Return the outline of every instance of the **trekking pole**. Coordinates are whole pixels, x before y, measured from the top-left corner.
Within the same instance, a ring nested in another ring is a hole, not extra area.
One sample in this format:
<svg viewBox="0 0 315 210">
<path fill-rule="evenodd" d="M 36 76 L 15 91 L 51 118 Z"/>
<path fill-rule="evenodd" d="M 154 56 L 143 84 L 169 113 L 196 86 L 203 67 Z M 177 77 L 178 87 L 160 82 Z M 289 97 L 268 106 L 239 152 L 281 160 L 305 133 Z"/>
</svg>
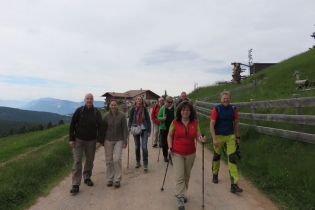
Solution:
<svg viewBox="0 0 315 210">
<path fill-rule="evenodd" d="M 162 186 L 163 187 L 159 190 L 164 191 L 164 185 L 167 172 L 169 164 L 169 163 L 168 161 L 167 165 L 164 178 Z M 171 158 L 171 155 L 169 155 L 169 158 Z"/>
<path fill-rule="evenodd" d="M 171 164 L 172 166 L 173 164 L 173 163 L 171 155 L 169 155 L 169 161 Z"/>
<path fill-rule="evenodd" d="M 158 140 L 158 145 L 159 149 L 158 158 L 157 162 L 159 162 L 159 158 L 162 144 L 161 143 L 161 130 L 159 130 L 158 136 L 159 142 Z"/>
<path fill-rule="evenodd" d="M 202 142 L 202 203 L 201 207 L 203 208 L 205 207 L 204 202 L 204 142 Z M 204 137 L 204 134 L 202 134 L 202 137 Z"/>
<path fill-rule="evenodd" d="M 152 122 L 153 128 L 152 142 L 152 147 L 154 143 L 154 141 L 153 143 L 155 136 L 154 129 L 155 125 L 154 127 L 154 122 Z"/>
<path fill-rule="evenodd" d="M 129 135 L 131 134 L 128 134 L 127 142 L 128 146 L 128 152 L 127 165 L 127 169 L 129 169 Z"/>
<path fill-rule="evenodd" d="M 159 159 L 161 148 L 159 144 L 159 149 L 158 158 L 157 162 L 159 162 Z"/>
</svg>

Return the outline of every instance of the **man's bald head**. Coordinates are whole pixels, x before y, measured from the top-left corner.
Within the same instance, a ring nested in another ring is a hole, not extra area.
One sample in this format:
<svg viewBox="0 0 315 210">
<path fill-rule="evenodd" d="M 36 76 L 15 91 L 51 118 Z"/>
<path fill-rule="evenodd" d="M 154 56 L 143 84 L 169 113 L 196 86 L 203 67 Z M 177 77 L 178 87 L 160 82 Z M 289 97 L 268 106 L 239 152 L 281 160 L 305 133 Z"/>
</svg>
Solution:
<svg viewBox="0 0 315 210">
<path fill-rule="evenodd" d="M 94 98 L 93 94 L 89 93 L 88 92 L 85 96 L 85 99 L 84 100 L 87 107 L 90 108 L 93 106 Z"/>
</svg>

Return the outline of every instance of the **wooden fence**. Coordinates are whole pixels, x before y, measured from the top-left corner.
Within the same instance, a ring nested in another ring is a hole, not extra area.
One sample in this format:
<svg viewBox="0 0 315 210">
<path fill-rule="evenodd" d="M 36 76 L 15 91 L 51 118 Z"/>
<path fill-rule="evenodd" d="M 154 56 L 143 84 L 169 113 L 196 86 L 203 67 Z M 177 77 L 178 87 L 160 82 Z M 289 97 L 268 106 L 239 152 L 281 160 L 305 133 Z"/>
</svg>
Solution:
<svg viewBox="0 0 315 210">
<path fill-rule="evenodd" d="M 278 136 L 306 142 L 310 143 L 315 144 L 315 134 L 305 133 L 305 125 L 315 125 L 315 116 L 307 115 L 303 115 L 302 107 L 315 107 L 315 97 L 300 98 L 300 95 L 294 94 L 292 99 L 273 100 L 263 101 L 256 101 L 252 99 L 250 102 L 243 102 L 233 103 L 236 107 L 241 108 L 251 108 L 252 113 L 243 113 L 239 112 L 239 118 L 242 119 L 254 120 L 252 125 L 243 123 L 239 123 L 241 127 L 253 127 L 258 132 L 270 135 Z M 258 114 L 256 111 L 257 108 L 275 108 L 278 107 L 295 107 L 295 115 L 277 114 Z M 196 108 L 197 114 L 205 117 L 209 119 L 212 110 L 218 103 L 207 102 L 200 100 L 196 100 Z M 257 125 L 257 121 L 269 121 L 283 123 L 288 123 L 297 124 L 297 131 L 284 130 L 280 129 L 260 126 Z"/>
</svg>

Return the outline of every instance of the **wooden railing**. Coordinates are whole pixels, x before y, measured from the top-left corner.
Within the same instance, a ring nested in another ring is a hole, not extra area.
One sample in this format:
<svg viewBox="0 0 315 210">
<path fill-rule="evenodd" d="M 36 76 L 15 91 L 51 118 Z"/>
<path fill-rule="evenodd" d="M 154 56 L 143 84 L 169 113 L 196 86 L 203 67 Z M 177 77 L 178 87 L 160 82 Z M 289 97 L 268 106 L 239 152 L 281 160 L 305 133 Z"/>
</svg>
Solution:
<svg viewBox="0 0 315 210">
<path fill-rule="evenodd" d="M 315 125 L 315 116 L 307 115 L 303 115 L 302 107 L 315 107 L 315 97 L 300 98 L 299 94 L 294 94 L 292 99 L 273 100 L 263 101 L 256 101 L 252 99 L 250 102 L 244 102 L 232 103 L 238 108 L 251 108 L 252 113 L 243 113 L 239 112 L 239 118 L 242 119 L 253 120 L 253 125 L 242 123 L 240 123 L 240 126 L 249 127 L 247 126 L 253 127 L 258 132 L 270 135 L 278 136 L 306 142 L 310 143 L 315 144 L 315 134 L 305 133 L 305 125 Z M 257 113 L 256 108 L 275 108 L 277 107 L 295 107 L 295 115 L 277 114 L 261 114 Z M 297 124 L 297 131 L 285 130 L 274 128 L 259 126 L 257 125 L 257 121 L 267 121 L 283 123 L 288 123 Z M 205 117 L 209 119 L 212 109 L 219 103 L 204 102 L 206 101 L 196 100 L 196 108 L 197 114 Z"/>
</svg>

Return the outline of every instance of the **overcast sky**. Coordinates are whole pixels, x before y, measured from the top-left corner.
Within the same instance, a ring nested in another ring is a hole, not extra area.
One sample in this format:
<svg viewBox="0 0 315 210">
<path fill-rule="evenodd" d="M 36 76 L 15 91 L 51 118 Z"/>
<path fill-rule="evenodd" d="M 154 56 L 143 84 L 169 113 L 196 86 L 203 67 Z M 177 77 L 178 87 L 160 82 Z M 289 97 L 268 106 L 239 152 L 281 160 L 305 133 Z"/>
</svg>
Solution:
<svg viewBox="0 0 315 210">
<path fill-rule="evenodd" d="M 122 92 L 139 89 L 148 89 L 160 95 L 166 90 L 169 95 L 178 95 L 183 91 L 189 92 L 193 91 L 195 83 L 199 86 L 206 86 L 222 80 L 230 81 L 232 72 L 231 62 L 240 62 L 248 64 L 248 51 L 252 49 L 253 62 L 279 62 L 300 53 L 307 51 L 315 42 L 311 35 L 315 30 L 315 0 L 264 0 L 260 1 L 238 0 L 131 0 L 127 1 L 115 0 L 0 0 L 0 84 L 1 100 L 37 99 L 47 97 L 75 101 L 82 101 L 86 92 L 94 93 L 95 100 L 105 100 L 101 95 L 107 92 Z"/>
</svg>

